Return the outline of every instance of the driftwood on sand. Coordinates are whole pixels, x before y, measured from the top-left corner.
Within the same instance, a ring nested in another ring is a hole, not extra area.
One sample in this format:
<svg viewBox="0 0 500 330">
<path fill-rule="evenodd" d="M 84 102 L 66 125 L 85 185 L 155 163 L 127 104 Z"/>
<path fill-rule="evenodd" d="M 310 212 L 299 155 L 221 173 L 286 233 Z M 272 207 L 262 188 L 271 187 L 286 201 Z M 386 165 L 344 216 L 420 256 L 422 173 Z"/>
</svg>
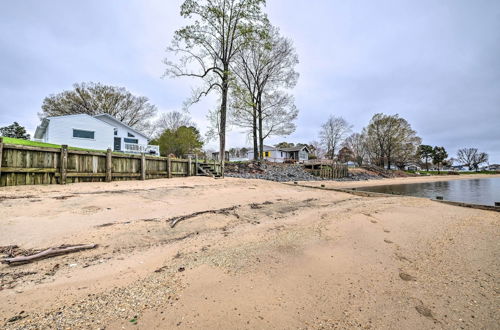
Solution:
<svg viewBox="0 0 500 330">
<path fill-rule="evenodd" d="M 84 245 L 73 245 L 71 246 L 65 245 L 58 247 L 50 248 L 40 252 L 31 255 L 25 256 L 20 256 L 9 258 L 5 258 L 0 262 L 13 266 L 33 262 L 33 261 L 65 254 L 77 252 L 83 250 L 96 248 L 99 245 L 95 244 L 88 244 Z"/>
<path fill-rule="evenodd" d="M 170 227 L 173 228 L 178 222 L 201 215 L 210 213 L 215 214 L 229 214 L 229 211 L 233 211 L 241 205 L 235 205 L 235 206 L 224 208 L 212 210 L 208 210 L 196 212 L 187 215 L 174 217 L 166 220 L 170 222 Z"/>
</svg>

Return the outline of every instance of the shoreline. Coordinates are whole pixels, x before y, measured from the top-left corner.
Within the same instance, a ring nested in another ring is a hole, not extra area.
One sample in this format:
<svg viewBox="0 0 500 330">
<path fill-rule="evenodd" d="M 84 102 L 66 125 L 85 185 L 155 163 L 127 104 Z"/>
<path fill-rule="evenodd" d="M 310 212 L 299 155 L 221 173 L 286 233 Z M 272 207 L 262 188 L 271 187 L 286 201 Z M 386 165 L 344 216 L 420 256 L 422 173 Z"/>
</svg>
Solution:
<svg viewBox="0 0 500 330">
<path fill-rule="evenodd" d="M 318 181 L 296 181 L 300 184 L 305 184 L 317 186 L 325 185 L 325 187 L 338 188 L 343 188 L 347 189 L 352 188 L 367 187 L 389 185 L 423 183 L 444 181 L 465 180 L 472 179 L 495 178 L 500 178 L 500 174 L 468 174 L 466 175 L 452 175 L 428 176 L 408 177 L 388 178 L 372 179 L 360 181 L 336 181 L 332 180 Z"/>
<path fill-rule="evenodd" d="M 498 240 L 500 213 L 436 203 L 428 199 L 399 196 L 362 197 L 331 190 L 314 189 L 268 181 L 226 178 L 218 180 L 204 177 L 185 178 L 62 185 L 7 187 L 0 202 L 0 225 L 7 234 L 0 237 L 0 246 L 18 245 L 20 250 L 39 249 L 77 243 L 98 244 L 97 248 L 12 267 L 1 263 L 0 324 L 7 329 L 64 328 L 149 329 L 176 328 L 183 329 L 260 328 L 399 328 L 412 329 L 435 328 L 495 328 L 500 320 L 496 308 L 498 301 L 494 274 L 500 273 Z M 169 218 L 185 216 L 173 229 L 168 224 Z M 401 179 L 375 180 L 381 183 L 409 180 Z M 316 184 L 334 183 L 320 181 Z"/>
</svg>

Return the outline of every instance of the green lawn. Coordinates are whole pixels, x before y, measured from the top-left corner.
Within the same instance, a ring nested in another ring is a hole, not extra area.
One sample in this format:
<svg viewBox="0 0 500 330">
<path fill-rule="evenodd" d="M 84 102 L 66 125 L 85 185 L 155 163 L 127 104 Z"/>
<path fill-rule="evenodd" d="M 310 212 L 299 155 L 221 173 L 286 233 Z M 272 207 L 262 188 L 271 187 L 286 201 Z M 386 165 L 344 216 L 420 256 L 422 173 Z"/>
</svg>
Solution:
<svg viewBox="0 0 500 330">
<path fill-rule="evenodd" d="M 28 140 L 12 138 L 8 137 L 3 137 L 3 142 L 9 144 L 24 145 L 29 146 L 42 147 L 57 148 L 61 148 L 61 145 L 47 143 Z M 98 150 L 81 148 L 68 146 L 68 149 L 75 150 L 85 151 L 98 152 L 107 152 L 103 150 Z"/>
</svg>

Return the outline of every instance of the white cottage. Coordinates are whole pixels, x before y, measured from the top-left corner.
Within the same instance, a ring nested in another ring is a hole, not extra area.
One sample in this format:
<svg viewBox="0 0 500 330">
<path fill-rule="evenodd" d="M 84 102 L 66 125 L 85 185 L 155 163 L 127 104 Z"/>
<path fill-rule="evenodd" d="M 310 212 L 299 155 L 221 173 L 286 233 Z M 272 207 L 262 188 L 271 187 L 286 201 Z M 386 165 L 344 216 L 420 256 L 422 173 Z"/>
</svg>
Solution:
<svg viewBox="0 0 500 330">
<path fill-rule="evenodd" d="M 281 148 L 268 146 L 264 145 L 263 150 L 263 159 L 272 162 L 282 163 L 286 161 L 297 162 L 303 162 L 308 160 L 309 151 L 307 147 L 303 146 L 287 148 Z M 252 160 L 254 157 L 254 150 L 250 149 L 248 152 L 248 159 Z"/>
<path fill-rule="evenodd" d="M 103 114 L 92 116 L 85 114 L 74 114 L 76 115 L 57 116 L 44 118 L 41 123 L 36 129 L 34 136 L 34 140 L 43 142 L 97 150 L 105 150 L 110 148 L 114 151 L 129 153 L 146 153 L 159 156 L 159 146 L 148 145 L 148 137 L 142 133 L 130 127 L 111 116 L 107 114 Z"/>
</svg>

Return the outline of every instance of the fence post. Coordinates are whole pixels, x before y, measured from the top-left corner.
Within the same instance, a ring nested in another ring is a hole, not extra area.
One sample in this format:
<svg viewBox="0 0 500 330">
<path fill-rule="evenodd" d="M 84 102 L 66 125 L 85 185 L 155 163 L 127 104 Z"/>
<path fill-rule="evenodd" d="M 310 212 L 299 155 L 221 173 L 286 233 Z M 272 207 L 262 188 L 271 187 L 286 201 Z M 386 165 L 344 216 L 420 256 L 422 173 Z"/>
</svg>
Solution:
<svg viewBox="0 0 500 330">
<path fill-rule="evenodd" d="M 112 151 L 109 147 L 107 150 L 106 157 L 106 182 L 111 182 L 112 180 Z"/>
<path fill-rule="evenodd" d="M 187 176 L 191 176 L 192 174 L 192 161 L 191 156 L 188 156 L 188 167 Z"/>
<path fill-rule="evenodd" d="M 68 152 L 68 146 L 66 145 L 62 145 L 61 148 L 60 167 L 60 184 L 66 184 L 67 172 Z"/>
<path fill-rule="evenodd" d="M 141 153 L 141 180 L 145 180 L 146 178 L 146 161 L 145 154 L 143 153 Z"/>
<path fill-rule="evenodd" d="M 198 175 L 198 156 L 196 153 L 195 158 L 195 176 Z"/>
<path fill-rule="evenodd" d="M 167 159 L 167 168 L 168 178 L 172 178 L 172 162 L 170 156 Z"/>
<path fill-rule="evenodd" d="M 3 139 L 4 138 L 0 137 L 0 180 L 1 178 L 1 172 L 2 162 L 3 146 Z"/>
</svg>

